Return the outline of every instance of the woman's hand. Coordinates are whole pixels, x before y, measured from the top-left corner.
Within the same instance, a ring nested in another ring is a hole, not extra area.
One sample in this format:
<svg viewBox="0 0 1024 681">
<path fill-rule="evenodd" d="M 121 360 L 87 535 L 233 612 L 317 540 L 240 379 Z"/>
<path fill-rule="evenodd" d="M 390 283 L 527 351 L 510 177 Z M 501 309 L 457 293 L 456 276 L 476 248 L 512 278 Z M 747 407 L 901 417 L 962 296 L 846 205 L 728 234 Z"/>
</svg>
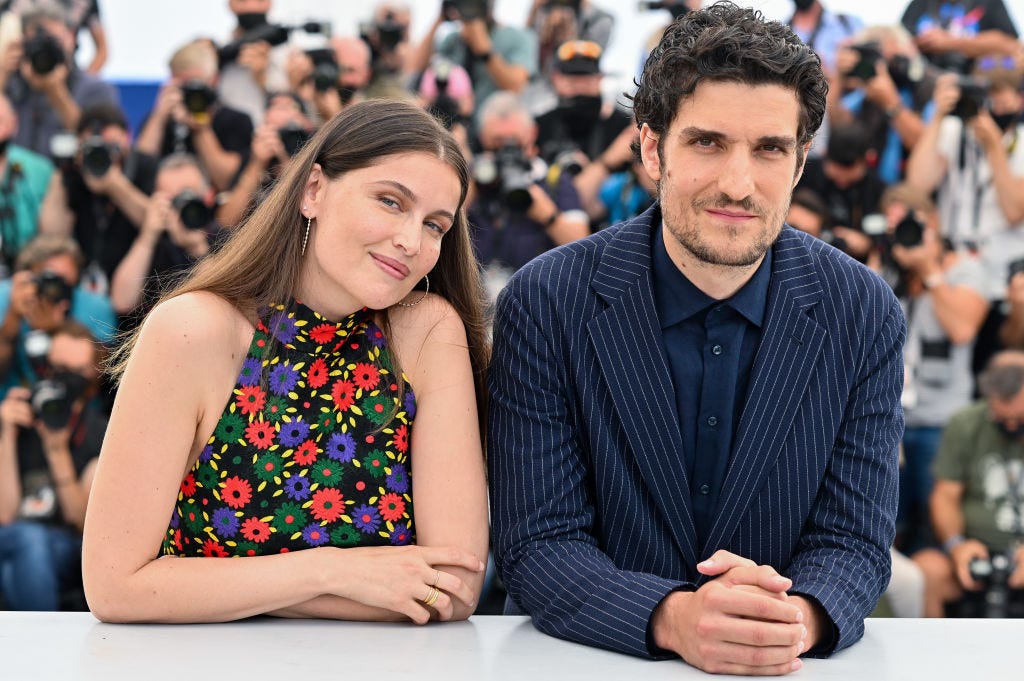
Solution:
<svg viewBox="0 0 1024 681">
<path fill-rule="evenodd" d="M 483 572 L 485 565 L 479 558 L 466 551 L 453 547 L 389 546 L 337 549 L 342 553 L 333 553 L 328 576 L 331 593 L 372 606 L 383 608 L 406 615 L 417 624 L 426 624 L 431 618 L 431 611 L 436 612 L 438 620 L 445 621 L 452 619 L 455 598 L 473 609 L 476 605 L 474 592 L 465 582 L 444 568 L 454 565 L 474 572 Z M 424 602 L 434 595 L 434 587 L 439 591 L 434 602 L 428 607 Z M 344 566 L 344 574 L 333 574 L 339 563 Z"/>
</svg>

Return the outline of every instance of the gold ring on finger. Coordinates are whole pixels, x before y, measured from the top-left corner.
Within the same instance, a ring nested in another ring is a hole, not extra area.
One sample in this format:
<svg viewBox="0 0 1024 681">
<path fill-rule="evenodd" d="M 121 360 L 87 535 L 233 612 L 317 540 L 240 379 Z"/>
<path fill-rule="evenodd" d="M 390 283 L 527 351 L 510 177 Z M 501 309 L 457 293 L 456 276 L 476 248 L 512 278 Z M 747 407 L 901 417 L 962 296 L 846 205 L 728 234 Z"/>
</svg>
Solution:
<svg viewBox="0 0 1024 681">
<path fill-rule="evenodd" d="M 429 590 L 426 598 L 422 601 L 424 605 L 428 606 L 433 606 L 437 600 L 441 592 L 435 587 L 431 586 Z"/>
<path fill-rule="evenodd" d="M 439 570 L 435 570 L 435 575 L 431 583 L 430 582 L 430 586 L 435 587 L 438 585 L 440 575 L 440 571 Z"/>
</svg>

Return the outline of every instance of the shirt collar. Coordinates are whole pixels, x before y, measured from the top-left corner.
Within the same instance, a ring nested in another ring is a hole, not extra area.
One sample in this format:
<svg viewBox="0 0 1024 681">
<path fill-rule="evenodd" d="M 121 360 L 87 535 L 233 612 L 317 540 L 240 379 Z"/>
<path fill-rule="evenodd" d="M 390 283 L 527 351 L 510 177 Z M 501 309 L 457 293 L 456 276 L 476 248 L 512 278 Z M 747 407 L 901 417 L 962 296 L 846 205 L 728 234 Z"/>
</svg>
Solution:
<svg viewBox="0 0 1024 681">
<path fill-rule="evenodd" d="M 714 305 L 723 303 L 732 308 L 757 327 L 761 327 L 763 323 L 772 267 L 772 248 L 767 251 L 761 263 L 750 280 L 727 301 L 717 301 L 696 287 L 678 268 L 668 255 L 664 240 L 662 224 L 658 223 L 653 226 L 654 232 L 652 242 L 652 272 L 655 303 L 662 329 L 668 328 L 697 314 Z"/>
</svg>

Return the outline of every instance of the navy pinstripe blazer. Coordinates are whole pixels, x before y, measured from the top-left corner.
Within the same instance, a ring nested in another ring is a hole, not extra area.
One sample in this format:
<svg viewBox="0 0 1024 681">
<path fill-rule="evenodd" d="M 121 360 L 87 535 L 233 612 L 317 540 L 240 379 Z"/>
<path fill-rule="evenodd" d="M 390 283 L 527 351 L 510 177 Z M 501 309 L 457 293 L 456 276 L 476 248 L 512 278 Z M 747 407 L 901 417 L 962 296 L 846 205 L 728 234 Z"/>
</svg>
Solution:
<svg viewBox="0 0 1024 681">
<path fill-rule="evenodd" d="M 694 566 L 720 548 L 771 566 L 794 581 L 793 590 L 817 598 L 836 624 L 835 650 L 851 644 L 863 635 L 863 619 L 876 604 L 889 579 L 897 491 L 897 447 L 904 426 L 900 402 L 905 319 L 891 290 L 869 270 L 819 241 L 786 226 L 775 243 L 766 318 L 715 519 L 705 545 L 698 547 L 681 447 L 681 433 L 652 290 L 651 227 L 661 225 L 657 205 L 642 216 L 540 256 L 514 275 L 498 300 L 490 378 L 490 469 L 493 552 L 510 596 L 544 633 L 592 645 L 648 657 L 647 628 L 653 610 L 672 589 L 698 587 L 704 580 Z"/>
</svg>

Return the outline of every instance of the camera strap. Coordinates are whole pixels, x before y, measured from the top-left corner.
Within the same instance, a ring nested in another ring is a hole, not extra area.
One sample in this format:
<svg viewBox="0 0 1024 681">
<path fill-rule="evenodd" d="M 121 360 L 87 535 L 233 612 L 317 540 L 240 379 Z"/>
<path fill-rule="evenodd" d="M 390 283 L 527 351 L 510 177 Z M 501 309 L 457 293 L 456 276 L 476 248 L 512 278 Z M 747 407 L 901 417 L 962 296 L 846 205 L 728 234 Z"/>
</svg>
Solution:
<svg viewBox="0 0 1024 681">
<path fill-rule="evenodd" d="M 1022 480 L 1019 472 L 1024 466 L 1024 461 L 1018 461 L 1021 465 L 1015 473 L 1012 460 L 1004 450 L 1002 458 L 1002 464 L 1007 485 L 1007 494 L 1013 512 L 1014 520 L 1012 534 L 1018 540 L 1024 539 L 1024 518 L 1022 514 L 1021 504 L 1024 503 L 1020 488 Z"/>
</svg>

